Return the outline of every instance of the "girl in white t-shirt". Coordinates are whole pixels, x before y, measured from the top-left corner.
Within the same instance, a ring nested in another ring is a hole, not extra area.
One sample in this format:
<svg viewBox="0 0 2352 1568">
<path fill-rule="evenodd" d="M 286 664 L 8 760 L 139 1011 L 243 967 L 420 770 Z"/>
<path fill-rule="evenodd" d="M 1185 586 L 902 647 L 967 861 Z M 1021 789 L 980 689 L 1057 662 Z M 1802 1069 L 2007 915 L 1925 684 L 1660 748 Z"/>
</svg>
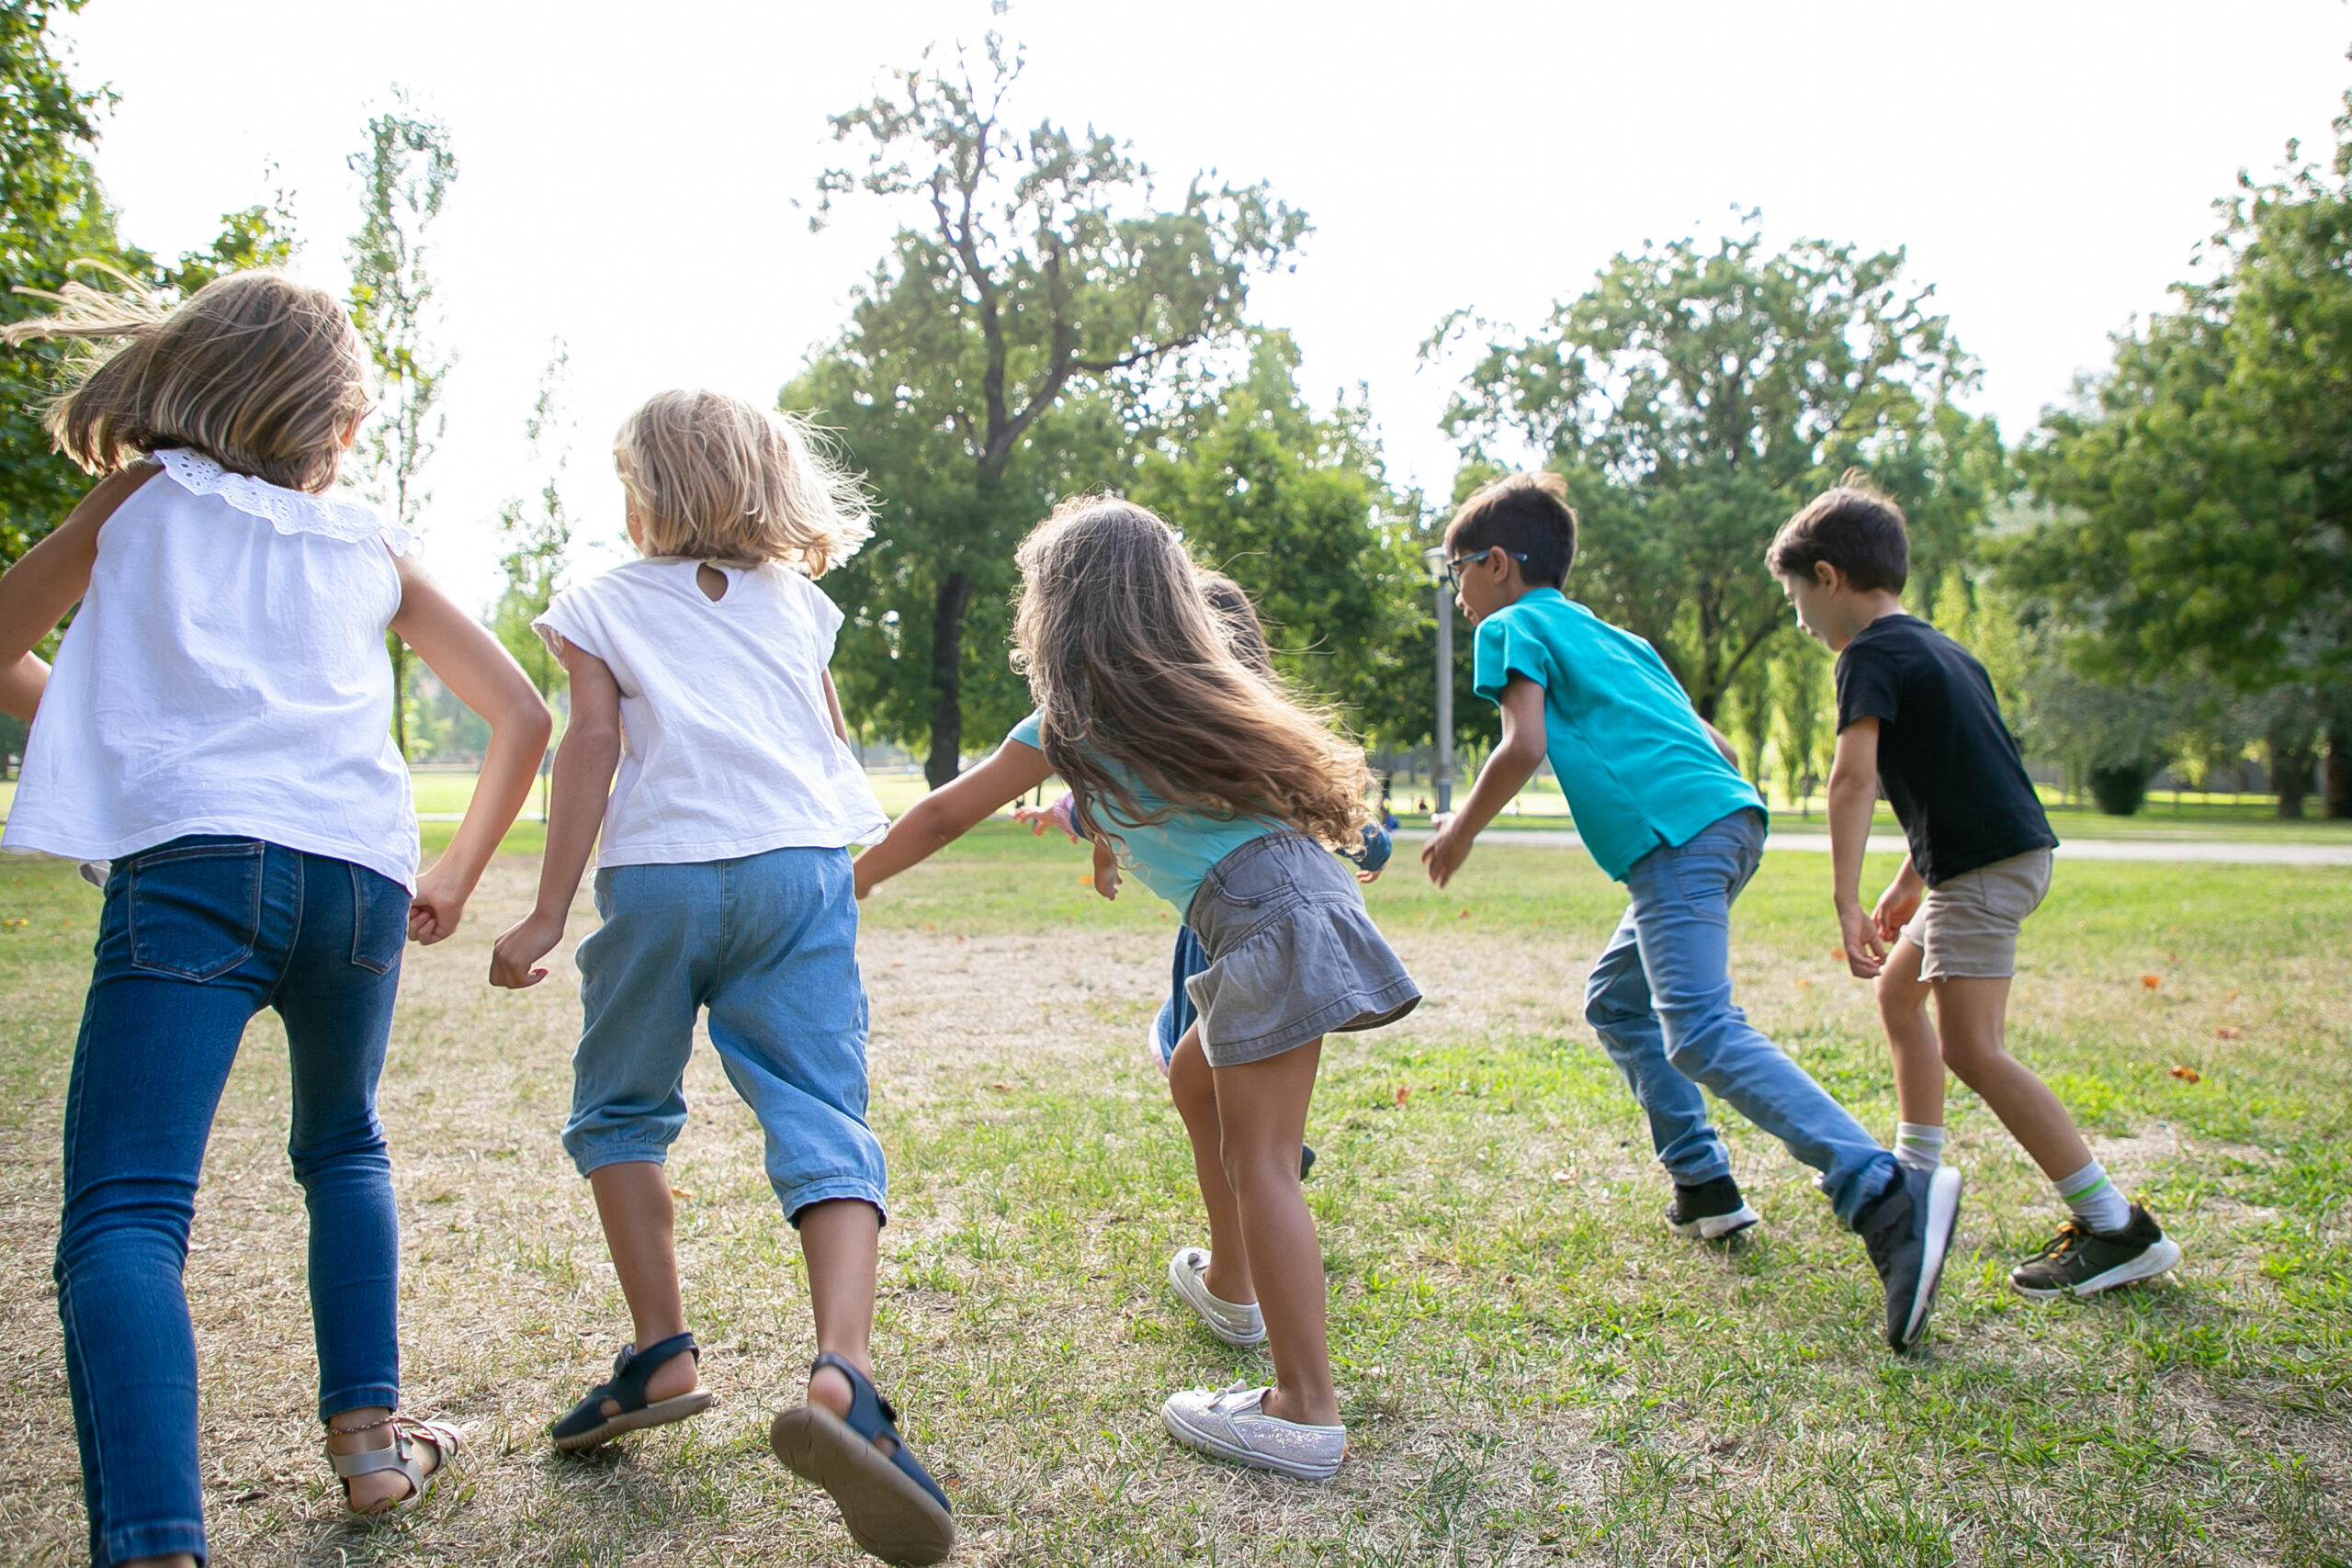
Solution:
<svg viewBox="0 0 2352 1568">
<path fill-rule="evenodd" d="M 57 1292 L 96 1563 L 191 1564 L 204 1556 L 195 1347 L 182 1276 L 194 1199 L 213 1115 L 248 1020 L 268 1007 L 284 1021 L 292 1085 L 289 1153 L 311 1220 L 308 1275 L 330 1460 L 356 1512 L 414 1506 L 456 1450 L 454 1429 L 399 1415 L 398 1232 L 386 1144 L 375 1110 L 404 941 L 436 942 L 452 932 L 480 874 L 529 791 L 550 729 L 546 708 L 510 656 L 414 567 L 406 535 L 358 502 L 327 494 L 368 405 L 366 356 L 345 311 L 330 296 L 265 271 L 218 279 L 167 313 L 141 299 L 68 286 L 56 316 L 0 329 L 0 338 L 109 339 L 49 414 L 57 448 L 105 479 L 0 581 L 0 707 L 33 722 L 6 846 L 111 864 L 65 1111 Z M 447 852 L 422 875 L 405 766 L 390 736 L 394 700 L 389 627 L 492 727 L 479 789 Z M 29 650 L 78 603 L 52 671 Z"/>
<path fill-rule="evenodd" d="M 856 912 L 848 845 L 876 838 L 888 824 L 851 750 L 827 667 L 842 615 L 810 580 L 851 556 L 870 532 L 858 487 L 819 457 L 801 423 L 709 391 L 660 394 L 627 420 L 615 444 L 630 536 L 645 556 L 560 594 L 536 626 L 566 663 L 573 705 L 555 768 L 546 856 L 536 909 L 497 941 L 492 983 L 524 987 L 543 978 L 601 828 L 595 900 L 603 923 L 576 950 L 585 1016 L 564 1144 L 591 1184 L 635 1332 L 604 1381 L 551 1427 L 557 1448 L 580 1450 L 708 1408 L 677 1277 L 665 1152 L 687 1121 L 682 1084 L 700 1012 L 730 1080 L 763 1123 L 769 1179 L 806 1256 L 818 1347 L 805 1403 L 775 1416 L 771 1443 L 787 1465 L 829 1490 L 859 1544 L 894 1562 L 933 1562 L 954 1541 L 947 1498 L 906 1447 L 873 1382 L 869 1345 L 887 1171 L 866 1120 L 866 1002 L 855 959 Z"/>
</svg>

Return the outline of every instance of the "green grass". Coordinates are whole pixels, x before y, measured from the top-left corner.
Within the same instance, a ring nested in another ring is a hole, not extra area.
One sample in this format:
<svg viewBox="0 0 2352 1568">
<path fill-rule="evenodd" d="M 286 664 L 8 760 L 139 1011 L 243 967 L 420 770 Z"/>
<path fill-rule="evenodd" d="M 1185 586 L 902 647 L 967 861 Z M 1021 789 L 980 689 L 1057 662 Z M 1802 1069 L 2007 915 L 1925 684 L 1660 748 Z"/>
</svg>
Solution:
<svg viewBox="0 0 2352 1568">
<path fill-rule="evenodd" d="M 1175 1311 L 1161 1279 L 1169 1248 L 1200 1236 L 1181 1132 L 1136 1044 L 1164 981 L 1169 918 L 1139 892 L 1107 907 L 1082 888 L 1077 851 L 993 825 L 881 890 L 864 909 L 863 957 L 874 1000 L 875 1117 L 894 1171 L 876 1349 L 885 1387 L 956 1501 L 967 1563 L 2346 1563 L 2352 1551 L 2352 1050 L 2342 985 L 2352 946 L 2352 876 L 2339 869 L 2068 863 L 2027 932 L 2011 1042 L 2057 1086 L 2119 1179 L 2149 1195 L 2188 1251 L 2174 1277 L 2087 1304 L 2027 1304 L 2003 1277 L 2056 1223 L 2048 1190 L 1973 1097 L 1954 1093 L 1952 1134 L 1971 1194 L 1930 1344 L 1906 1359 L 1876 1344 L 1876 1282 L 1798 1166 L 1732 1116 L 1723 1127 L 1766 1224 L 1727 1251 L 1673 1241 L 1637 1113 L 1575 1011 L 1575 989 L 1622 901 L 1581 854 L 1488 842 L 1442 895 L 1400 866 L 1368 898 L 1430 999 L 1398 1027 L 1332 1043 L 1310 1126 L 1338 1372 L 1354 1456 L 1330 1488 L 1306 1488 L 1194 1461 L 1159 1432 L 1153 1407 L 1170 1388 L 1264 1372 Z M 339 1519 L 309 1441 L 300 1198 L 284 1174 L 285 1075 L 273 1025 L 258 1023 L 220 1110 L 189 1270 L 207 1388 L 205 1461 L 220 1562 L 855 1562 L 831 1515 L 764 1453 L 765 1415 L 790 1397 L 809 1350 L 803 1271 L 761 1176 L 759 1134 L 705 1053 L 688 1079 L 695 1117 L 672 1165 L 690 1304 L 721 1410 L 593 1461 L 555 1461 L 539 1430 L 591 1380 L 626 1328 L 585 1192 L 557 1146 L 577 1011 L 567 964 L 537 992 L 495 995 L 478 983 L 488 939 L 527 901 L 534 867 L 499 864 L 458 939 L 411 953 L 384 1098 L 402 1203 L 409 1399 L 473 1426 L 478 1448 L 457 1490 L 393 1527 L 356 1529 Z M 60 1106 L 97 899 L 62 866 L 0 862 L 1 934 L 0 1288 L 15 1473 L 0 1494 L 0 1557 L 39 1564 L 74 1559 L 79 1500 L 47 1276 Z M 1894 1113 L 1867 993 L 1835 963 L 1821 856 L 1770 856 L 1735 919 L 1736 976 L 1751 1014 L 1875 1128 Z"/>
</svg>

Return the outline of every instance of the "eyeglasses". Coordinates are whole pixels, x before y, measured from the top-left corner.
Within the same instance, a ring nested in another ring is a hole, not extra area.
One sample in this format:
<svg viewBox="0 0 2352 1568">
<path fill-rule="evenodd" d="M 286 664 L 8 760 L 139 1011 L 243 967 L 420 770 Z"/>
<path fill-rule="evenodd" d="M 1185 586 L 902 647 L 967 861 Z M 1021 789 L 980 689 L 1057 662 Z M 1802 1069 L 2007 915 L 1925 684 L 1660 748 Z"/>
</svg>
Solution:
<svg viewBox="0 0 2352 1568">
<path fill-rule="evenodd" d="M 1459 570 L 1480 562 L 1498 551 L 1523 564 L 1531 558 L 1527 553 L 1508 550 L 1498 546 L 1486 547 L 1443 562 L 1440 571 L 1441 580 L 1447 588 L 1458 588 L 1460 584 Z"/>
</svg>

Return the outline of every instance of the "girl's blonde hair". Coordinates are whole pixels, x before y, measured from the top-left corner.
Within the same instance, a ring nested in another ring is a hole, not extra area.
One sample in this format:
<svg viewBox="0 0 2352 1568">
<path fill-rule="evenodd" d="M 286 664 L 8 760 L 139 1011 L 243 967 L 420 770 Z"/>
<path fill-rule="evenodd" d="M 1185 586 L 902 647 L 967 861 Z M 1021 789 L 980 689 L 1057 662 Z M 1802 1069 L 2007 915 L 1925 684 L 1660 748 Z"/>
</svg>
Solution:
<svg viewBox="0 0 2352 1568">
<path fill-rule="evenodd" d="M 1016 655 L 1042 716 L 1041 748 L 1076 797 L 1076 819 L 1083 831 L 1110 831 L 1093 813 L 1104 802 L 1136 826 L 1165 821 L 1179 810 L 1222 818 L 1261 817 L 1287 823 L 1336 849 L 1354 849 L 1369 815 L 1362 800 L 1370 778 L 1361 751 L 1237 653 L 1231 625 L 1209 602 L 1200 575 L 1171 528 L 1150 511 L 1112 497 L 1087 497 L 1063 502 L 1023 540 L 1015 556 L 1023 576 L 1016 617 Z M 1147 814 L 1137 803 L 1138 786 L 1171 804 Z"/>
<path fill-rule="evenodd" d="M 626 419 L 615 440 L 616 468 L 634 509 L 646 555 L 741 562 L 781 561 L 817 577 L 853 556 L 872 532 L 869 509 L 860 480 L 831 461 L 816 428 L 796 415 L 770 412 L 714 390 L 673 390 L 656 395 Z"/>
<path fill-rule="evenodd" d="M 297 491 L 323 491 L 337 477 L 345 433 L 369 408 L 367 357 L 345 309 L 330 295 L 266 269 L 215 278 L 176 307 L 167 307 L 121 274 L 99 267 L 122 281 L 126 290 L 113 293 L 70 282 L 58 293 L 27 290 L 56 302 L 54 314 L 0 327 L 0 342 L 15 344 L 36 338 L 85 340 L 96 345 L 76 357 L 71 385 L 46 410 L 45 425 L 58 450 L 90 472 L 110 472 L 159 447 L 188 447 L 229 469 Z"/>
</svg>

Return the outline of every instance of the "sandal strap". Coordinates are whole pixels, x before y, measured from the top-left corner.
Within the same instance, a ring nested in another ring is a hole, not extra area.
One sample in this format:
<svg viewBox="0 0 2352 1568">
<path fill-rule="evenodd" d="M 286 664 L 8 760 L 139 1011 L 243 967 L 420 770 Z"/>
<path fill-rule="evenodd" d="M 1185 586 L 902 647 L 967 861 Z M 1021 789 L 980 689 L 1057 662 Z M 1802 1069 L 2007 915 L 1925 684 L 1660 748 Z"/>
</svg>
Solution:
<svg viewBox="0 0 2352 1568">
<path fill-rule="evenodd" d="M 423 1492 L 426 1476 L 413 1451 L 413 1443 L 420 1439 L 433 1446 L 442 1465 L 447 1465 L 458 1445 L 456 1431 L 441 1423 L 396 1416 L 390 1420 L 393 1441 L 381 1448 L 340 1454 L 330 1450 L 327 1455 L 334 1473 L 344 1480 L 389 1471 L 400 1472 L 411 1484 L 413 1495 Z"/>
<path fill-rule="evenodd" d="M 810 1365 L 810 1375 L 829 1367 L 842 1375 L 853 1390 L 851 1407 L 843 1420 L 853 1432 L 871 1445 L 879 1438 L 888 1437 L 894 1447 L 888 1460 L 894 1466 L 922 1487 L 944 1512 L 952 1513 L 952 1506 L 943 1489 L 916 1457 L 896 1426 L 896 1410 L 880 1393 L 869 1378 L 840 1354 L 822 1351 Z"/>
<path fill-rule="evenodd" d="M 614 1399 L 626 1412 L 642 1408 L 646 1403 L 645 1386 L 655 1371 L 680 1353 L 691 1354 L 699 1364 L 699 1348 L 691 1331 L 685 1331 L 638 1350 L 625 1344 L 615 1360 L 613 1378 L 591 1390 L 589 1397 L 595 1400 Z"/>
</svg>

